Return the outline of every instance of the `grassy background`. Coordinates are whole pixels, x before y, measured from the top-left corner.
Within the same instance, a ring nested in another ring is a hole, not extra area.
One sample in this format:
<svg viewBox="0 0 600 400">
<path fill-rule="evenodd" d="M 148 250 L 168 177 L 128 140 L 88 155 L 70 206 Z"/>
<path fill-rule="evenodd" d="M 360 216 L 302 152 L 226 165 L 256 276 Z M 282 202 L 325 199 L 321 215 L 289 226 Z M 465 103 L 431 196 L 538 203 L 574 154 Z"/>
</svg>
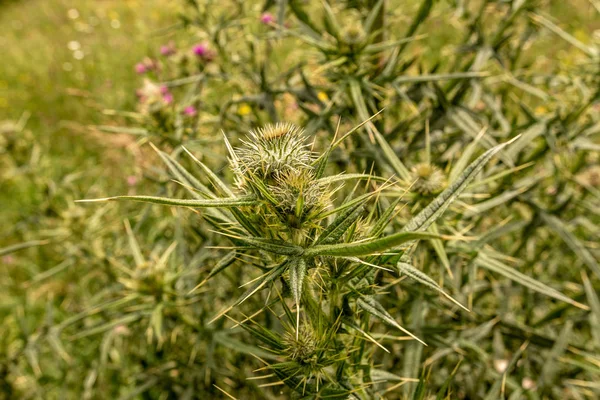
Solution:
<svg viewBox="0 0 600 400">
<path fill-rule="evenodd" d="M 0 63 L 0 120 L 17 120 L 25 113 L 31 114 L 27 127 L 39 145 L 49 167 L 37 172 L 54 182 L 72 172 L 93 169 L 97 172 L 96 178 L 101 180 L 118 175 L 109 185 L 120 185 L 132 168 L 125 150 L 132 141 L 128 138 L 93 135 L 85 126 L 107 121 L 102 112 L 105 108 L 125 110 L 134 108 L 134 92 L 139 83 L 133 68 L 137 62 L 161 44 L 164 37 L 153 36 L 153 32 L 176 21 L 175 2 L 152 0 L 111 0 L 107 1 L 45 0 L 26 0 L 0 3 L 0 41 L 4 62 Z M 37 211 L 44 198 L 36 186 L 16 177 L 1 181 L 0 200 L 3 210 L 0 214 L 0 242 L 10 243 L 11 225 Z"/>
</svg>

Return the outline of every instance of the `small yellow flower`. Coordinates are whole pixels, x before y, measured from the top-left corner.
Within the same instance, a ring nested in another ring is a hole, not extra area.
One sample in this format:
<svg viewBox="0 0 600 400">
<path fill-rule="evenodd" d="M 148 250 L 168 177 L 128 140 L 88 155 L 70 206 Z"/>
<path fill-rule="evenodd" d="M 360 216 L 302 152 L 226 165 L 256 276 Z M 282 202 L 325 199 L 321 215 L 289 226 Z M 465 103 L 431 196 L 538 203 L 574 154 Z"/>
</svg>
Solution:
<svg viewBox="0 0 600 400">
<path fill-rule="evenodd" d="M 542 106 L 539 106 L 535 108 L 535 113 L 538 114 L 544 114 L 548 111 L 546 107 Z"/>
<path fill-rule="evenodd" d="M 578 40 L 585 43 L 589 41 L 589 37 L 587 32 L 585 30 L 581 29 L 578 30 L 574 32 L 574 37 Z"/>
<path fill-rule="evenodd" d="M 317 95 L 318 99 L 323 102 L 327 102 L 329 99 L 329 98 L 326 92 L 320 91 Z"/>
<path fill-rule="evenodd" d="M 252 111 L 251 107 L 247 104 L 243 103 L 245 104 L 241 104 L 238 108 L 238 113 L 240 116 L 244 116 L 250 114 Z"/>
</svg>

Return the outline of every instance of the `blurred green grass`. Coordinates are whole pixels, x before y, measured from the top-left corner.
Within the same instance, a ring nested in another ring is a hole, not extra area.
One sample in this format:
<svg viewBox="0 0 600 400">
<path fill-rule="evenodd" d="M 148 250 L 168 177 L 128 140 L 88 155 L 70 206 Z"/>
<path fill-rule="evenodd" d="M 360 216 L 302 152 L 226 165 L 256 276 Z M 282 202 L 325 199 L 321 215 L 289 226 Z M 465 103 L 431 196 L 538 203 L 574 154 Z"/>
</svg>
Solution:
<svg viewBox="0 0 600 400">
<path fill-rule="evenodd" d="M 112 0 L 106 1 L 84 0 L 24 0 L 20 1 L 0 2 L 0 43 L 4 62 L 0 63 L 0 120 L 18 120 L 24 112 L 32 113 L 27 125 L 47 162 L 43 171 L 36 171 L 51 181 L 58 181 L 68 173 L 98 168 L 98 179 L 120 176 L 106 184 L 116 185 L 126 177 L 127 169 L 118 164 L 132 165 L 127 161 L 126 141 L 92 134 L 85 126 L 101 122 L 107 123 L 107 117 L 101 113 L 103 109 L 133 109 L 135 99 L 134 92 L 139 83 L 133 68 L 136 62 L 157 49 L 165 38 L 153 34 L 158 28 L 168 26 L 176 22 L 175 2 L 155 0 Z M 10 227 L 20 219 L 36 211 L 44 196 L 34 184 L 23 179 L 13 178 L 0 182 L 0 203 L 3 209 L 0 215 L 0 242 L 11 231 Z"/>
</svg>

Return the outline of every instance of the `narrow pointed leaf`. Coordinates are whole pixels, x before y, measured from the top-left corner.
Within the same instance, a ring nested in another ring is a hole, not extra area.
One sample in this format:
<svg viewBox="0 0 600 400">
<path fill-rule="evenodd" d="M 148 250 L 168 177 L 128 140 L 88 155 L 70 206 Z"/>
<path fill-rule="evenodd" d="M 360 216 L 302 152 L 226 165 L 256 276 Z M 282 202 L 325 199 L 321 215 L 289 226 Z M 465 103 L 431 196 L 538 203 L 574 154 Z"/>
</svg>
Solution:
<svg viewBox="0 0 600 400">
<path fill-rule="evenodd" d="M 186 185 L 191 195 L 197 198 L 203 198 L 198 193 L 189 189 L 192 188 L 198 191 L 207 197 L 212 198 L 216 197 L 214 193 L 210 189 L 200 182 L 188 171 L 169 155 L 161 151 L 153 145 L 151 146 L 161 158 L 166 165 L 173 176 Z"/>
<path fill-rule="evenodd" d="M 582 309 L 589 309 L 587 306 L 571 299 L 560 292 L 522 273 L 507 265 L 480 252 L 475 261 L 477 265 L 494 272 L 498 273 L 511 280 L 544 295 L 566 302 Z"/>
<path fill-rule="evenodd" d="M 274 240 L 270 239 L 249 237 L 239 237 L 238 240 L 251 246 L 265 251 L 280 255 L 293 256 L 297 256 L 302 255 L 304 250 L 302 247 L 284 242 Z"/>
<path fill-rule="evenodd" d="M 303 283 L 306 272 L 307 266 L 305 260 L 302 258 L 297 258 L 290 262 L 289 272 L 290 280 L 290 285 L 294 300 L 298 308 L 299 307 L 302 293 Z"/>
<path fill-rule="evenodd" d="M 134 258 L 135 263 L 137 267 L 141 267 L 146 263 L 141 252 L 139 245 L 131 228 L 129 221 L 125 219 L 125 226 L 127 233 L 128 238 L 130 247 Z"/>
<path fill-rule="evenodd" d="M 396 322 L 390 314 L 386 311 L 382 305 L 373 298 L 366 297 L 362 297 L 357 300 L 357 304 L 360 308 L 369 313 L 379 318 L 383 321 L 389 325 L 398 329 L 427 347 L 427 344 L 423 341 L 401 326 Z"/>
<path fill-rule="evenodd" d="M 93 199 L 78 200 L 78 202 L 98 202 L 122 200 L 128 200 L 149 203 L 196 208 L 215 207 L 220 207 L 225 208 L 247 206 L 257 204 L 257 200 L 251 196 L 235 198 L 199 199 L 194 200 L 170 198 L 151 196 L 115 196 L 113 197 Z"/>
<path fill-rule="evenodd" d="M 571 333 L 573 326 L 573 321 L 567 320 L 560 334 L 554 344 L 547 359 L 543 364 L 538 383 L 542 389 L 551 385 L 556 384 L 554 380 L 558 372 L 560 361 L 559 359 L 565 352 L 569 343 L 569 339 L 571 339 Z"/>
<path fill-rule="evenodd" d="M 315 243 L 317 245 L 337 242 L 354 222 L 359 218 L 363 211 L 363 207 L 364 201 L 350 208 L 346 209 L 343 213 L 339 214 L 336 218 L 320 235 Z"/>
<path fill-rule="evenodd" d="M 373 237 L 379 237 L 384 231 L 386 227 L 390 222 L 390 220 L 397 206 L 401 201 L 402 199 L 399 197 L 383 212 L 379 218 L 373 225 L 370 231 L 370 235 Z"/>
<path fill-rule="evenodd" d="M 596 349 L 600 349 L 600 300 L 597 293 L 587 275 L 582 270 L 582 278 L 587 299 L 591 309 L 591 313 L 589 317 L 589 323 L 591 330 L 592 336 L 595 343 Z"/>
<path fill-rule="evenodd" d="M 216 263 L 216 264 L 211 270 L 206 278 L 192 290 L 188 293 L 192 293 L 195 291 L 211 278 L 218 274 L 230 266 L 236 261 L 237 253 L 235 250 L 228 253 Z"/>
<path fill-rule="evenodd" d="M 308 257 L 313 256 L 336 256 L 343 257 L 368 255 L 385 251 L 391 249 L 404 243 L 416 240 L 423 239 L 440 238 L 440 236 L 431 233 L 423 232 L 402 232 L 391 235 L 378 239 L 367 240 L 362 242 L 346 243 L 330 245 L 318 245 L 306 249 L 304 255 Z"/>
<path fill-rule="evenodd" d="M 600 265 L 589 250 L 585 247 L 583 243 L 569 231 L 560 219 L 552 215 L 542 212 L 541 211 L 540 216 L 547 226 L 560 236 L 561 238 L 574 253 L 587 265 L 598 278 L 600 278 Z"/>
<path fill-rule="evenodd" d="M 400 273 L 402 273 L 424 285 L 436 291 L 469 313 L 471 311 L 459 302 L 453 298 L 448 294 L 431 278 L 423 272 L 419 270 L 410 264 L 403 262 L 398 262 L 397 266 Z"/>
</svg>

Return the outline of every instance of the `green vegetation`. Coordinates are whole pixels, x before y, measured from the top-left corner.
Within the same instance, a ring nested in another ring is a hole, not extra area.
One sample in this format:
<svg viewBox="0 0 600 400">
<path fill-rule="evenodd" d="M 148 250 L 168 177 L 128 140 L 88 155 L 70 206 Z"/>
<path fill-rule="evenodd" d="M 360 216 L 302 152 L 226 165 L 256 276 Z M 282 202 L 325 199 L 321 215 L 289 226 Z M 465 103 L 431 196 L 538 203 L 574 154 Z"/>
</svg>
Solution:
<svg viewBox="0 0 600 400">
<path fill-rule="evenodd" d="M 0 4 L 0 43 L 11 61 L 0 64 L 0 260 L 0 398 L 171 399 L 179 398 L 352 399 L 592 399 L 600 397 L 600 156 L 600 4 L 596 0 L 558 1 L 433 0 L 269 1 L 257 3 L 233 0 L 129 1 L 84 2 L 31 0 Z"/>
</svg>

